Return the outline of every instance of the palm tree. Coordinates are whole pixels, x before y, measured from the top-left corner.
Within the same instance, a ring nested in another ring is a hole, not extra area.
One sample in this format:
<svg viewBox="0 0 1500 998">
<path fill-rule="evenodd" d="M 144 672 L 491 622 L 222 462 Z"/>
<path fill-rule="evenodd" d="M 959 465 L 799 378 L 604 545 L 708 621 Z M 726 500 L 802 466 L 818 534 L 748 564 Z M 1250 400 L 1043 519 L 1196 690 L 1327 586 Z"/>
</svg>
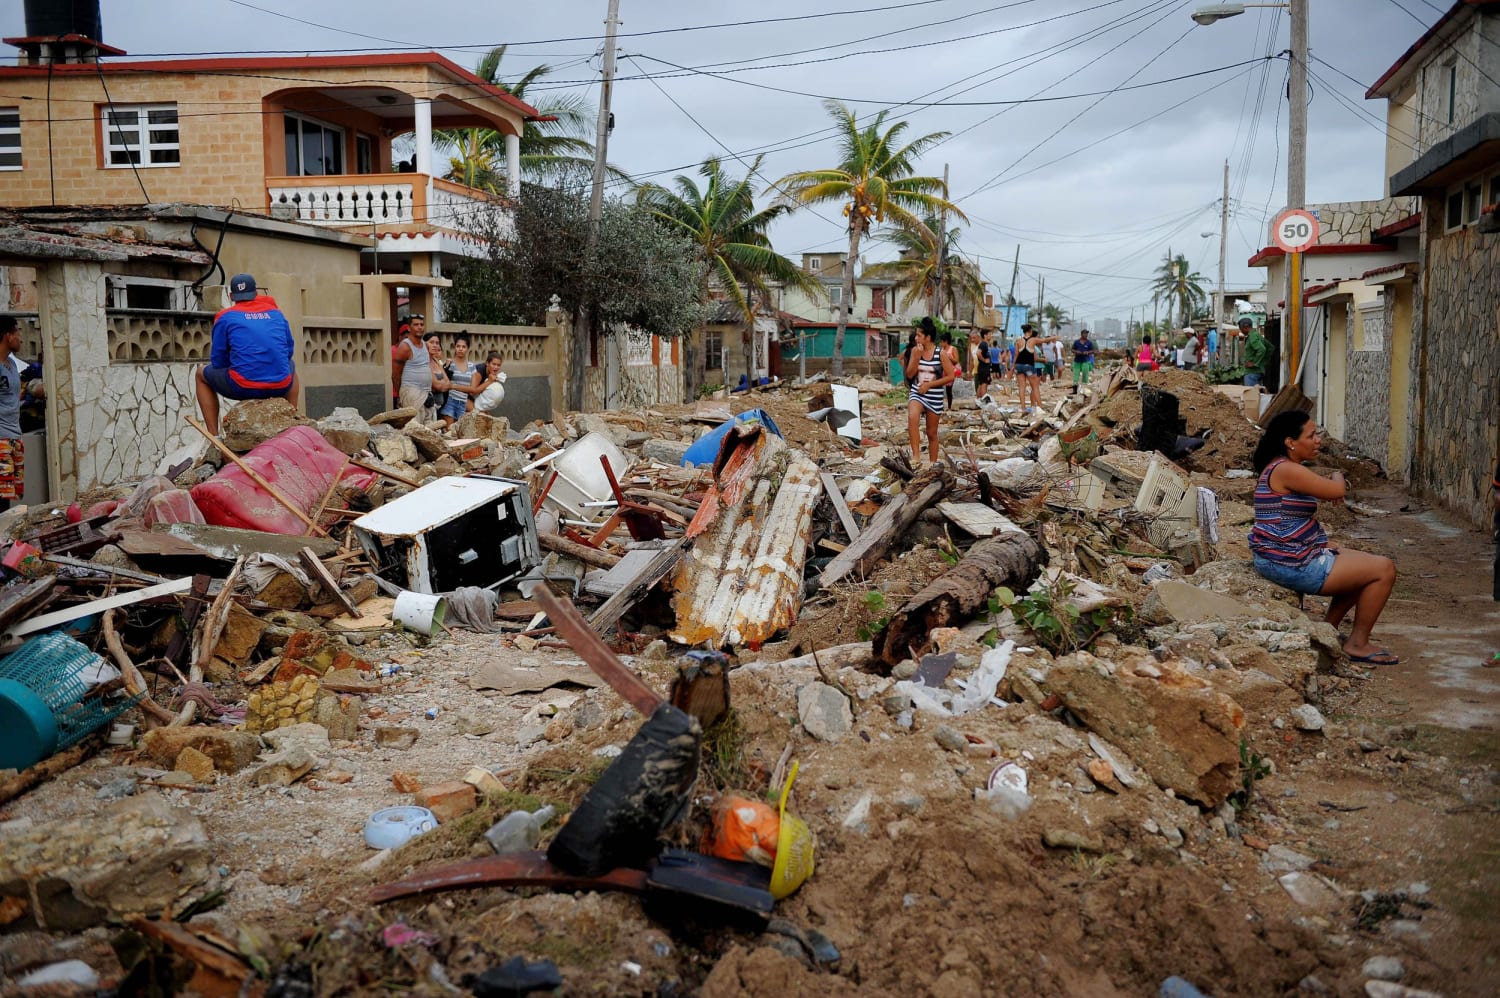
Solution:
<svg viewBox="0 0 1500 998">
<path fill-rule="evenodd" d="M 887 112 L 883 110 L 861 128 L 853 111 L 836 100 L 824 103 L 838 130 L 839 162 L 831 168 L 793 173 L 773 185 L 782 189 L 780 201 L 798 206 L 840 201 L 848 221 L 849 253 L 845 276 L 844 301 L 854 301 L 854 262 L 858 260 L 860 240 L 872 227 L 889 221 L 898 227 L 914 229 L 922 223 L 914 212 L 949 212 L 966 221 L 962 212 L 947 199 L 948 187 L 941 178 L 915 175 L 916 160 L 923 152 L 948 136 L 947 132 L 930 133 L 900 145 L 909 124 L 902 120 L 885 127 Z M 840 309 L 832 361 L 832 376 L 841 376 L 848 309 Z"/>
<path fill-rule="evenodd" d="M 507 46 L 501 45 L 484 54 L 474 73 L 488 83 L 535 107 L 545 120 L 528 123 L 520 138 L 520 165 L 523 178 L 534 183 L 549 183 L 571 174 L 580 176 L 592 171 L 595 152 L 591 138 L 598 113 L 581 93 L 534 96 L 527 92 L 553 70 L 547 65 L 537 65 L 511 84 L 501 80 L 498 74 Z M 451 155 L 448 179 L 474 187 L 504 194 L 504 135 L 490 127 L 433 131 L 434 140 Z M 614 178 L 628 181 L 628 177 L 616 168 L 607 167 Z"/>
<path fill-rule="evenodd" d="M 707 159 L 697 171 L 706 180 L 701 189 L 691 177 L 678 174 L 673 181 L 674 190 L 649 182 L 636 188 L 637 203 L 668 226 L 680 230 L 695 242 L 706 266 L 705 298 L 709 282 L 714 280 L 749 323 L 753 324 L 753 305 L 748 291 L 759 292 L 763 301 L 769 298 L 768 282 L 792 285 L 816 296 L 823 293 L 822 285 L 772 248 L 767 232 L 770 223 L 793 210 L 789 204 L 778 203 L 756 211 L 751 177 L 759 171 L 761 157 L 756 158 L 743 178 L 729 176 L 718 158 Z"/>
<path fill-rule="evenodd" d="M 1180 254 L 1174 257 L 1168 248 L 1163 264 L 1157 269 L 1152 289 L 1167 304 L 1169 318 L 1175 303 L 1179 327 L 1186 327 L 1197 310 L 1202 308 L 1209 298 L 1205 289 L 1206 279 L 1201 274 L 1192 271 L 1187 258 Z"/>
<path fill-rule="evenodd" d="M 956 227 L 946 233 L 941 245 L 937 233 L 943 230 L 939 218 L 929 215 L 924 217 L 913 228 L 897 227 L 882 238 L 898 248 L 898 259 L 874 264 L 865 268 L 864 276 L 893 279 L 907 290 L 902 301 L 902 307 L 909 307 L 919 298 L 925 299 L 928 314 L 938 314 L 937 297 L 940 276 L 945 292 L 945 300 L 956 319 L 958 301 L 961 295 L 973 302 L 983 301 L 983 281 L 957 251 L 960 229 Z"/>
<path fill-rule="evenodd" d="M 1048 323 L 1049 328 L 1055 331 L 1065 324 L 1068 320 L 1065 310 L 1055 303 L 1045 303 L 1040 310 L 1040 318 Z"/>
</svg>

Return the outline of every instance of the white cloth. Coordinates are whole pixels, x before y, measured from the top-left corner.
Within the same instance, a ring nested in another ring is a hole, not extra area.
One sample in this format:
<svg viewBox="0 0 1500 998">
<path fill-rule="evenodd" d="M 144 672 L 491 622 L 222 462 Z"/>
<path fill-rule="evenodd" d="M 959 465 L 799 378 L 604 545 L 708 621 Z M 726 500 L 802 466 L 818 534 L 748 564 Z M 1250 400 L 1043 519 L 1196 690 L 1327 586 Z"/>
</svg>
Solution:
<svg viewBox="0 0 1500 998">
<path fill-rule="evenodd" d="M 500 371 L 495 382 L 485 389 L 474 399 L 475 411 L 491 412 L 502 402 L 505 396 L 505 387 L 504 383 L 507 379 L 507 374 Z"/>
</svg>

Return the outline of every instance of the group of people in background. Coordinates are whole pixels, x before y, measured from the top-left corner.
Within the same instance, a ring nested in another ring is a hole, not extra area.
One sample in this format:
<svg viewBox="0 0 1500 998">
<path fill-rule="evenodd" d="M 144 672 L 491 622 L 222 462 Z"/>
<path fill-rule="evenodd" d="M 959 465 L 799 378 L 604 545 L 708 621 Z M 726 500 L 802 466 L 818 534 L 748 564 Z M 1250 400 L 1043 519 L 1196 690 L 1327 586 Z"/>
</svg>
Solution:
<svg viewBox="0 0 1500 998">
<path fill-rule="evenodd" d="M 469 359 L 470 341 L 467 331 L 454 334 L 451 340 L 452 357 L 445 355 L 440 335 L 426 330 L 424 314 L 414 313 L 399 327 L 400 339 L 392 348 L 393 383 L 396 387 L 395 406 L 417 408 L 420 421 L 450 426 L 469 411 L 491 412 L 504 400 L 506 375 L 501 369 L 504 360 L 498 351 L 490 350 L 481 364 Z"/>
</svg>

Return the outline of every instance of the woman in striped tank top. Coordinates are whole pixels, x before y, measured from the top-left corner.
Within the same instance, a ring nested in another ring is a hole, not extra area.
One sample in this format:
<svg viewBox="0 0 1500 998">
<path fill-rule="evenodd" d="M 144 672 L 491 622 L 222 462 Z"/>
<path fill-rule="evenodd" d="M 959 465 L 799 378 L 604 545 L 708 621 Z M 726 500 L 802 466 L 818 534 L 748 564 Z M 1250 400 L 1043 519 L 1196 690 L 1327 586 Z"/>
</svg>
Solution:
<svg viewBox="0 0 1500 998">
<path fill-rule="evenodd" d="M 1317 426 L 1305 412 L 1291 410 L 1272 419 L 1254 453 L 1254 467 L 1260 474 L 1254 495 L 1255 523 L 1248 538 L 1256 571 L 1268 580 L 1303 594 L 1320 594 L 1332 597 L 1325 620 L 1337 628 L 1352 608 L 1355 615 L 1352 631 L 1342 646 L 1352 661 L 1381 665 L 1398 665 L 1400 659 L 1371 642 L 1371 632 L 1391 593 L 1397 571 L 1390 558 L 1347 549 L 1331 548 L 1315 516 L 1319 500 L 1343 502 L 1348 488 L 1340 472 L 1327 479 L 1302 465 L 1317 458 L 1323 440 Z"/>
<path fill-rule="evenodd" d="M 919 467 L 922 463 L 920 443 L 920 426 L 925 416 L 930 459 L 934 463 L 939 458 L 938 437 L 940 415 L 945 409 L 946 396 L 945 388 L 953 383 L 957 376 L 956 366 L 937 348 L 935 325 L 930 317 L 924 317 L 917 331 L 916 347 L 908 355 L 905 372 L 909 384 L 908 423 L 913 465 Z"/>
</svg>

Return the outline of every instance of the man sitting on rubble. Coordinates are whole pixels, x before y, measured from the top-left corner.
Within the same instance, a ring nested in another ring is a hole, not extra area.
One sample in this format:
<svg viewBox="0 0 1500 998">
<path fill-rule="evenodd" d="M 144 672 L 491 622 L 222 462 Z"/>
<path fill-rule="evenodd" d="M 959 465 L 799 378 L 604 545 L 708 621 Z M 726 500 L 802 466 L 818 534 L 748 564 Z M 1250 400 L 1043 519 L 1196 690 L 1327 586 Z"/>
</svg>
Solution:
<svg viewBox="0 0 1500 998">
<path fill-rule="evenodd" d="M 294 344 L 289 323 L 272 297 L 259 293 L 254 276 L 239 273 L 230 280 L 230 296 L 234 304 L 218 313 L 214 320 L 209 364 L 195 371 L 195 389 L 200 412 L 209 433 L 218 434 L 219 396 L 239 401 L 270 398 L 287 398 L 295 407 L 300 385 L 293 362 Z"/>
</svg>

